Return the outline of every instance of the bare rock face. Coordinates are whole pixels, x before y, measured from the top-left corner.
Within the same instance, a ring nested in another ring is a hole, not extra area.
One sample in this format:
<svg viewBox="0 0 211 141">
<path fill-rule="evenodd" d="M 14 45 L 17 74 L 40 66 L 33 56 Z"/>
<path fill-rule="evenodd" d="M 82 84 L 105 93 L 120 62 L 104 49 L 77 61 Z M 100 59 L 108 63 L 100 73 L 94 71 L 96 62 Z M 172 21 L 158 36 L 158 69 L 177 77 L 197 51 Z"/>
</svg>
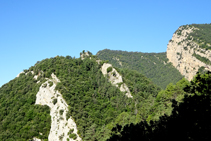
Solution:
<svg viewBox="0 0 211 141">
<path fill-rule="evenodd" d="M 80 55 L 82 61 L 85 57 L 90 56 L 88 52 L 85 52 Z M 91 60 L 91 57 L 90 58 Z"/>
<path fill-rule="evenodd" d="M 198 29 L 193 27 L 187 26 L 186 27 L 182 26 L 173 34 L 173 35 L 172 39 L 169 42 L 167 46 L 167 57 L 174 67 L 178 69 L 181 74 L 185 76 L 184 77 L 190 81 L 196 74 L 199 68 L 203 66 L 205 69 L 210 70 L 211 70 L 211 66 L 208 65 L 204 63 L 199 60 L 194 56 L 193 55 L 194 53 L 201 56 L 211 60 L 211 51 L 209 50 L 205 50 L 201 48 L 199 48 L 199 45 L 191 39 L 193 38 L 191 37 L 188 38 L 188 35 L 194 31 L 192 30 L 198 30 Z"/>
<path fill-rule="evenodd" d="M 131 94 L 129 89 L 125 83 L 123 83 L 122 76 L 116 71 L 117 70 L 113 68 L 111 64 L 106 63 L 105 62 L 101 68 L 101 70 L 104 76 L 108 75 L 108 78 L 111 83 L 120 89 L 120 91 L 125 92 L 126 92 L 126 96 L 130 98 L 134 98 L 133 97 Z M 107 67 L 108 68 L 111 67 L 112 67 L 112 71 L 108 73 L 107 71 Z M 119 86 L 120 84 L 120 88 Z"/>
<path fill-rule="evenodd" d="M 51 75 L 52 79 L 47 79 L 47 81 L 41 85 L 39 91 L 36 96 L 36 100 L 35 104 L 46 105 L 50 107 L 51 123 L 51 127 L 50 132 L 48 138 L 49 141 L 67 141 L 68 138 L 71 141 L 81 141 L 81 139 L 77 133 L 77 128 L 76 124 L 72 118 L 70 117 L 66 118 L 66 114 L 68 110 L 68 106 L 67 104 L 60 93 L 59 92 L 55 90 L 56 84 L 61 81 L 53 74 Z M 78 137 L 75 139 L 69 138 L 68 131 L 69 133 L 70 129 L 74 129 L 73 132 Z M 39 141 L 39 139 L 35 138 L 34 139 L 34 140 Z M 51 86 L 50 84 L 51 82 Z"/>
</svg>

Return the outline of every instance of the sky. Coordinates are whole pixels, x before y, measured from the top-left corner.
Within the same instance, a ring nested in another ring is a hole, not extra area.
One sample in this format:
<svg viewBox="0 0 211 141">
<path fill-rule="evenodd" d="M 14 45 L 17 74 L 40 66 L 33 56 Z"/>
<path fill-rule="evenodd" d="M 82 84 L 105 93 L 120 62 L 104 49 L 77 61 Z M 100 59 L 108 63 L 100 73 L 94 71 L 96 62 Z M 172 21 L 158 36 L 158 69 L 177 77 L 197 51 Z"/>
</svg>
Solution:
<svg viewBox="0 0 211 141">
<path fill-rule="evenodd" d="M 166 52 L 168 42 L 172 37 L 173 33 L 182 25 L 211 23 L 210 12 L 211 0 L 152 0 L 67 0 L 0 0 L 0 83 L 0 87 L 4 84 L 15 78 L 21 72 L 25 69 L 28 69 L 38 61 L 57 56 L 65 56 L 69 55 L 78 58 L 80 54 L 83 50 L 92 52 L 94 55 L 100 50 L 106 49 L 139 52 Z"/>
</svg>

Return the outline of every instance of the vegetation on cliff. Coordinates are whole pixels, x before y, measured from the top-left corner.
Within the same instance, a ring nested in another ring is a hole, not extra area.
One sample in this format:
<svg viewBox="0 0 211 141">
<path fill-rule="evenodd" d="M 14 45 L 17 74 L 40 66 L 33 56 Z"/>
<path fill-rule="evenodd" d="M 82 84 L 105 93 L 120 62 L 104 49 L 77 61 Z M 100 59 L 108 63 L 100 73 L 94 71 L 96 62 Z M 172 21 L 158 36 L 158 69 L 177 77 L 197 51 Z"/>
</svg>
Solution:
<svg viewBox="0 0 211 141">
<path fill-rule="evenodd" d="M 194 42 L 198 43 L 199 47 L 200 47 L 204 49 L 209 50 L 207 49 L 211 50 L 211 24 L 193 24 L 190 26 L 192 26 L 199 29 L 200 30 L 194 30 L 194 32 L 190 33 L 189 37 L 191 38 L 192 37 Z"/>
<path fill-rule="evenodd" d="M 207 50 L 211 50 L 211 24 L 189 24 L 191 25 L 186 25 L 180 26 L 180 28 L 174 32 L 178 35 L 181 35 L 182 30 L 190 28 L 194 31 L 190 33 L 187 36 L 186 40 L 191 40 L 198 44 L 200 48 Z"/>
<path fill-rule="evenodd" d="M 47 139 L 50 129 L 51 119 L 50 114 L 50 110 L 48 106 L 35 105 L 36 94 L 39 90 L 40 84 L 44 82 L 44 79 L 38 79 L 42 82 L 37 85 L 37 81 L 32 77 L 34 76 L 30 71 L 26 76 L 24 72 L 16 78 L 12 80 L 8 83 L 4 85 L 0 88 L 0 141 L 25 140 L 32 139 L 33 137 L 37 137 L 41 139 Z"/>
<path fill-rule="evenodd" d="M 58 77 L 61 82 L 57 84 L 56 88 L 63 96 L 69 106 L 69 113 L 67 113 L 67 117 L 72 116 L 76 123 L 79 133 L 83 140 L 107 140 L 112 134 L 111 130 L 117 123 L 123 126 L 126 124 L 139 122 L 146 119 L 150 113 L 150 108 L 160 89 L 144 76 L 135 71 L 120 69 L 120 74 L 122 74 L 124 83 L 126 83 L 131 91 L 133 98 L 129 98 L 116 87 L 111 84 L 106 77 L 104 77 L 100 69 L 104 61 L 98 64 L 96 61 L 96 56 L 91 56 L 92 60 L 87 57 L 82 60 L 80 58 L 76 59 L 69 56 L 64 57 L 60 56 L 43 60 L 38 62 L 23 73 L 18 77 L 6 84 L 0 88 L 0 109 L 2 114 L 0 116 L 0 140 L 28 140 L 37 137 L 41 139 L 46 139 L 50 130 L 50 124 L 51 122 L 49 110 L 48 106 L 35 105 L 36 95 L 40 86 L 45 80 L 45 78 L 51 78 L 51 74 L 53 73 Z M 36 81 L 34 78 L 35 75 L 39 75 Z M 55 104 L 58 101 L 54 101 Z M 34 74 L 31 73 L 33 70 Z"/>
</svg>

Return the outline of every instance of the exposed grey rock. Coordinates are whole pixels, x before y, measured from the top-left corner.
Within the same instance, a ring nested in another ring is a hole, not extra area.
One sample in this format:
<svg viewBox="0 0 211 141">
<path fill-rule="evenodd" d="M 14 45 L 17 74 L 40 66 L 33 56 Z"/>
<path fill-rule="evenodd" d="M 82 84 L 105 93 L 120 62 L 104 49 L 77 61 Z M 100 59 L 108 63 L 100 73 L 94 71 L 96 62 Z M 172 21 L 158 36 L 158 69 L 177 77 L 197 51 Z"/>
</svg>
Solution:
<svg viewBox="0 0 211 141">
<path fill-rule="evenodd" d="M 101 70 L 104 76 L 108 75 L 108 78 L 111 83 L 120 89 L 120 91 L 125 92 L 126 92 L 127 97 L 132 98 L 134 97 L 132 96 L 129 89 L 125 83 L 123 83 L 122 76 L 116 71 L 117 70 L 113 68 L 111 64 L 106 63 L 105 62 L 101 68 Z M 112 67 L 112 71 L 108 73 L 107 72 L 107 68 L 110 68 L 108 67 Z M 122 84 L 121 85 L 120 88 L 118 87 L 118 83 Z"/>
<path fill-rule="evenodd" d="M 66 102 L 63 98 L 59 91 L 56 91 L 55 88 L 57 83 L 61 81 L 56 77 L 57 76 L 53 74 L 51 75 L 52 79 L 47 79 L 47 81 L 40 86 L 39 91 L 36 96 L 36 100 L 35 104 L 46 105 L 50 107 L 51 123 L 51 127 L 50 132 L 48 138 L 49 141 L 61 141 L 59 140 L 65 141 L 69 138 L 70 141 L 73 141 L 73 140 L 72 138 L 70 139 L 68 135 L 67 135 L 70 130 L 70 129 L 74 129 L 73 134 L 74 132 L 77 136 L 76 140 L 74 140 L 74 141 L 81 141 L 81 139 L 77 133 L 77 128 L 76 124 L 72 118 L 73 117 L 68 117 L 70 118 L 66 119 L 66 114 L 68 110 L 68 106 Z M 57 102 L 54 106 L 53 102 L 53 99 L 57 98 Z M 48 82 L 50 81 L 54 84 L 50 87 Z M 60 111 L 61 110 L 65 111 L 62 114 L 61 116 Z M 62 136 L 62 139 L 58 139 L 61 138 Z M 45 84 L 46 86 L 46 87 L 44 86 Z"/>
</svg>

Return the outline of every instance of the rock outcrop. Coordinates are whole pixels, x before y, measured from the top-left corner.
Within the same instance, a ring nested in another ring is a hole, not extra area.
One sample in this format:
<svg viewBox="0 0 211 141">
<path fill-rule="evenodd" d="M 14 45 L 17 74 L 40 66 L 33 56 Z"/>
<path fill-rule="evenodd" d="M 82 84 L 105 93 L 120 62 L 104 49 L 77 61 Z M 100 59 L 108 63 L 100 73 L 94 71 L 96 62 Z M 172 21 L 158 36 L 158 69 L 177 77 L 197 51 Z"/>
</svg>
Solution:
<svg viewBox="0 0 211 141">
<path fill-rule="evenodd" d="M 68 106 L 67 104 L 60 93 L 59 92 L 55 90 L 56 84 L 61 81 L 53 74 L 51 75 L 52 79 L 45 78 L 48 80 L 46 82 L 41 85 L 39 91 L 36 96 L 36 100 L 35 104 L 46 105 L 50 107 L 51 123 L 51 127 L 50 132 L 48 138 L 49 141 L 67 141 L 68 138 L 71 141 L 81 141 L 81 139 L 77 133 L 77 128 L 76 124 L 72 118 L 70 117 L 66 118 L 66 114 L 68 110 Z M 69 138 L 68 131 L 69 133 L 70 129 L 73 129 L 72 134 L 76 134 L 76 139 Z M 40 139 L 35 138 L 33 139 L 38 141 Z"/>
<path fill-rule="evenodd" d="M 174 67 L 178 69 L 181 74 L 185 76 L 185 78 L 189 80 L 190 81 L 195 76 L 197 72 L 200 67 L 203 67 L 208 70 L 211 70 L 211 66 L 197 59 L 193 54 L 196 54 L 211 60 L 211 51 L 200 48 L 198 44 L 195 42 L 194 42 L 192 37 L 188 35 L 191 33 L 195 30 L 200 30 L 192 26 L 181 26 L 173 35 L 172 39 L 169 42 L 167 46 L 167 57 Z"/>
<path fill-rule="evenodd" d="M 131 94 L 129 89 L 125 83 L 123 83 L 122 76 L 116 71 L 117 70 L 113 68 L 111 64 L 106 63 L 105 62 L 101 68 L 101 70 L 104 76 L 106 76 L 107 75 L 110 82 L 114 85 L 120 89 L 120 91 L 125 92 L 126 92 L 126 96 L 130 98 L 134 98 L 133 97 Z M 110 66 L 112 69 L 110 72 L 107 72 L 107 70 Z"/>
<path fill-rule="evenodd" d="M 106 63 L 105 62 L 101 68 L 101 70 L 104 76 L 106 76 L 107 75 L 110 82 L 114 85 L 119 88 L 121 92 L 126 92 L 126 96 L 130 98 L 134 98 L 133 97 L 131 94 L 129 89 L 125 83 L 123 83 L 122 76 L 115 70 L 117 69 L 114 69 L 111 64 Z M 80 56 L 82 60 L 86 57 L 89 57 L 90 56 L 88 52 L 85 52 L 80 55 Z M 111 67 L 112 67 L 111 73 L 110 71 L 109 73 L 107 72 L 107 68 Z M 99 64 L 101 61 L 102 60 L 97 60 L 95 61 Z M 91 60 L 91 57 L 90 58 Z"/>
<path fill-rule="evenodd" d="M 84 58 L 90 56 L 89 52 L 85 52 L 81 54 L 80 53 L 81 60 L 86 59 Z M 90 58 L 91 60 L 91 57 Z"/>
</svg>

